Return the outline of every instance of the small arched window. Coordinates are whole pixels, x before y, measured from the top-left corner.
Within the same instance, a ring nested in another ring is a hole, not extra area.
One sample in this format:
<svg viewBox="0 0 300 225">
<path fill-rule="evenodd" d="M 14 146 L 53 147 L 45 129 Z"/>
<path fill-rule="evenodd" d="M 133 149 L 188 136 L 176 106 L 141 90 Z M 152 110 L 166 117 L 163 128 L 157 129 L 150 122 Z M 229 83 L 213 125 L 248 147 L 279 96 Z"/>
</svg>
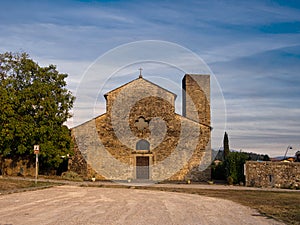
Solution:
<svg viewBox="0 0 300 225">
<path fill-rule="evenodd" d="M 136 150 L 150 150 L 150 143 L 147 141 L 143 139 L 142 139 L 138 141 L 136 145 Z"/>
</svg>

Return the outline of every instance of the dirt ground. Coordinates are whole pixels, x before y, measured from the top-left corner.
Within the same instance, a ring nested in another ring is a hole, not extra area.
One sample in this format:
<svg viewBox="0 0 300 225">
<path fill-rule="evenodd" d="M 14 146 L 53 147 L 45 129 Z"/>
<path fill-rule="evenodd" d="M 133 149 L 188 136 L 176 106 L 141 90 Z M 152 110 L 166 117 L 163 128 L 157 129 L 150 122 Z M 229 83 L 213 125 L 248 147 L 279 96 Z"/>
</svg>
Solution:
<svg viewBox="0 0 300 225">
<path fill-rule="evenodd" d="M 28 192 L 17 193 L 0 196 L 0 224 L 24 225 L 29 224 L 112 224 L 162 224 L 166 225 L 185 224 L 280 224 L 279 222 L 263 217 L 254 210 L 230 201 L 226 200 L 201 196 L 178 193 L 161 192 L 145 190 L 105 188 L 69 186 L 59 186 L 52 188 Z"/>
</svg>

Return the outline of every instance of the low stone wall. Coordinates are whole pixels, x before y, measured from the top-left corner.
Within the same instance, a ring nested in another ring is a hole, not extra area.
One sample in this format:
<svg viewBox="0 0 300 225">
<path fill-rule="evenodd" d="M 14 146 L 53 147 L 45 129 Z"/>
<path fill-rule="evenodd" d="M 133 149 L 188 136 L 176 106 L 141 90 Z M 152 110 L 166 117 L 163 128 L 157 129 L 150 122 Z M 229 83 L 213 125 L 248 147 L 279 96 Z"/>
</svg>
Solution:
<svg viewBox="0 0 300 225">
<path fill-rule="evenodd" d="M 35 165 L 27 159 L 20 160 L 6 159 L 0 159 L 0 165 L 1 175 L 14 176 L 35 176 Z"/>
<path fill-rule="evenodd" d="M 247 161 L 245 165 L 246 186 L 261 187 L 267 187 L 288 188 L 300 188 L 300 162 L 259 162 Z"/>
</svg>

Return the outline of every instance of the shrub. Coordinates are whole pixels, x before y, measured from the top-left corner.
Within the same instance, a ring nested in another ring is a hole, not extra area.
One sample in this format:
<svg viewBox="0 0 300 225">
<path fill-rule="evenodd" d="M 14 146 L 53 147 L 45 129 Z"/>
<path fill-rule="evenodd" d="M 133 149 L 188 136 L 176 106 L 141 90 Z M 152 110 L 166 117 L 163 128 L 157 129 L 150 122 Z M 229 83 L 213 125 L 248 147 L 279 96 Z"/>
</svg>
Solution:
<svg viewBox="0 0 300 225">
<path fill-rule="evenodd" d="M 75 181 L 83 181 L 83 178 L 75 172 L 71 171 L 67 171 L 67 172 L 62 173 L 61 177 L 66 180 Z"/>
<path fill-rule="evenodd" d="M 227 179 L 227 181 L 229 185 L 233 185 L 234 181 L 234 180 L 230 175 Z"/>
</svg>

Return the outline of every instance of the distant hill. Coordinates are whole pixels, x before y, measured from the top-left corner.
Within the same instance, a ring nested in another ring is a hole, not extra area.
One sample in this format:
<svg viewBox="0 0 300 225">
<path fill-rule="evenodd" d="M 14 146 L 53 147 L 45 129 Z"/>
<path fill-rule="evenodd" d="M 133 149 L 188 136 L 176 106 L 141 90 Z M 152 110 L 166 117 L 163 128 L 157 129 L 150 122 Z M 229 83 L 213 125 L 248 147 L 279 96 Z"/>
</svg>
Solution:
<svg viewBox="0 0 300 225">
<path fill-rule="evenodd" d="M 274 161 L 282 161 L 284 158 L 284 156 L 275 156 L 277 157 L 272 157 L 271 160 Z M 295 158 L 295 156 L 286 156 L 286 158 Z"/>
<path fill-rule="evenodd" d="M 242 152 L 248 155 L 248 160 L 255 161 L 269 161 L 270 159 L 270 157 L 266 154 L 259 154 L 250 152 Z M 224 159 L 224 153 L 222 148 L 219 149 L 221 150 L 218 150 L 212 149 L 212 159 L 214 160 L 218 160 L 223 161 Z M 230 152 L 240 152 L 240 151 L 232 149 L 230 149 Z"/>
</svg>

